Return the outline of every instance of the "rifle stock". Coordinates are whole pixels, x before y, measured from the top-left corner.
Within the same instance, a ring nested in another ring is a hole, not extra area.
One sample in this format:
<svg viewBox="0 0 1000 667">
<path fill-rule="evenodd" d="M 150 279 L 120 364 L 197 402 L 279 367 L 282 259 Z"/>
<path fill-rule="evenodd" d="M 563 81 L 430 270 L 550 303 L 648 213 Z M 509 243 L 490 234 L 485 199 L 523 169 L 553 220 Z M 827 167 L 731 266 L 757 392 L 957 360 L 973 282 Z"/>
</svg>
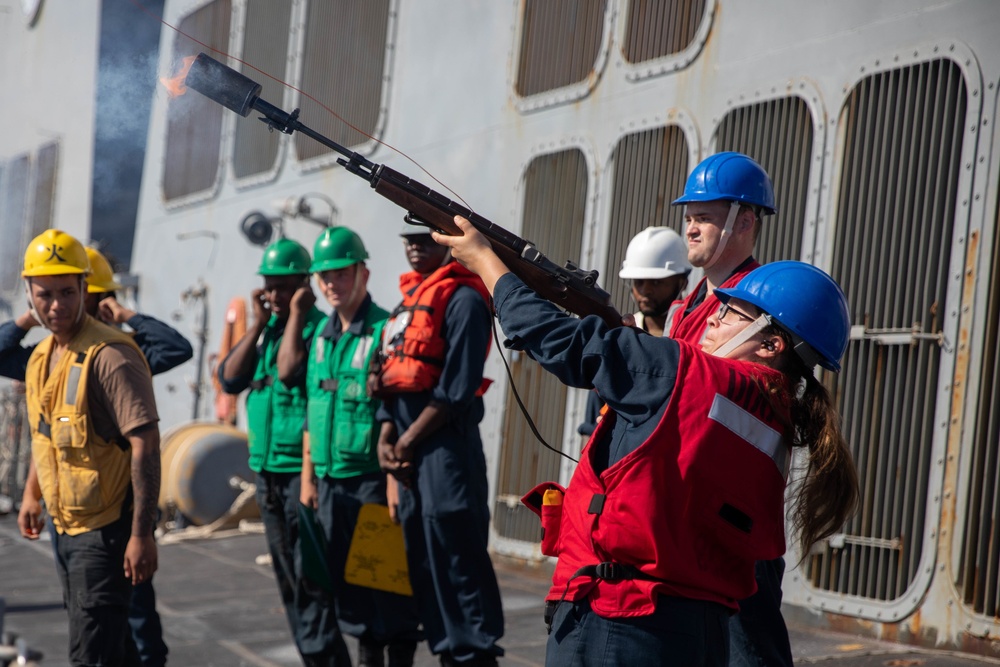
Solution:
<svg viewBox="0 0 1000 667">
<path fill-rule="evenodd" d="M 621 316 L 610 303 L 610 295 L 597 285 L 598 271 L 582 271 L 568 261 L 564 268 L 554 263 L 525 240 L 414 180 L 383 165 L 376 164 L 308 127 L 298 120 L 299 108 L 288 113 L 260 98 L 261 85 L 203 53 L 193 61 L 185 82 L 188 86 L 216 102 L 245 117 L 255 110 L 264 115 L 260 119 L 271 128 L 287 134 L 299 131 L 344 156 L 337 161 L 350 172 L 368 181 L 376 192 L 405 209 L 411 218 L 447 235 L 458 235 L 462 233 L 453 220 L 455 214 L 467 218 L 490 242 L 495 252 L 522 281 L 544 298 L 577 315 L 597 315 L 611 327 L 621 326 Z"/>
</svg>

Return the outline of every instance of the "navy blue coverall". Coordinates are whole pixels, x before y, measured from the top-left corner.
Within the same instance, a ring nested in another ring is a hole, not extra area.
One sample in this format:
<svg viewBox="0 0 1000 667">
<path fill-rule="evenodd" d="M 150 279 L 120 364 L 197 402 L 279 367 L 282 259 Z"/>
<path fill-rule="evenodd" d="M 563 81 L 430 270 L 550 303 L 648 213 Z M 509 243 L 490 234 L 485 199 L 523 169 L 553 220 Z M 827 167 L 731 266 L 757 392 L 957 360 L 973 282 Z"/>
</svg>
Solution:
<svg viewBox="0 0 1000 667">
<path fill-rule="evenodd" d="M 482 297 L 473 289 L 462 285 L 454 292 L 446 308 L 443 331 L 448 347 L 440 381 L 431 391 L 399 394 L 385 400 L 377 417 L 380 422 L 393 421 L 399 434 L 405 431 L 432 400 L 449 408 L 449 420 L 443 427 L 415 445 L 414 463 L 416 470 L 410 489 L 400 485 L 399 518 L 403 526 L 410 576 L 431 653 L 442 655 L 443 664 L 490 660 L 504 652 L 495 643 L 505 632 L 499 587 L 487 549 L 490 518 L 485 456 L 478 426 L 484 415 L 483 399 L 475 395 L 481 384 L 491 329 L 491 316 Z"/>
</svg>

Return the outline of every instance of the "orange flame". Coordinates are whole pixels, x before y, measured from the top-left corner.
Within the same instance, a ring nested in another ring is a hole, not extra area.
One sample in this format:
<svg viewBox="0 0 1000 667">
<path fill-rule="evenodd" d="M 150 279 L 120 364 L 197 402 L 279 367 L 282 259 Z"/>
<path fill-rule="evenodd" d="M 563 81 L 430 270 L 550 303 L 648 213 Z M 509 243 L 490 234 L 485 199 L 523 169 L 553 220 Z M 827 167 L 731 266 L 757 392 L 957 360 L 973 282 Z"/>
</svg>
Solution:
<svg viewBox="0 0 1000 667">
<path fill-rule="evenodd" d="M 167 90 L 171 97 L 177 97 L 183 95 L 187 90 L 185 82 L 188 73 L 197 56 L 187 56 L 182 61 L 182 66 L 177 75 L 171 78 L 160 77 L 160 82 Z"/>
</svg>

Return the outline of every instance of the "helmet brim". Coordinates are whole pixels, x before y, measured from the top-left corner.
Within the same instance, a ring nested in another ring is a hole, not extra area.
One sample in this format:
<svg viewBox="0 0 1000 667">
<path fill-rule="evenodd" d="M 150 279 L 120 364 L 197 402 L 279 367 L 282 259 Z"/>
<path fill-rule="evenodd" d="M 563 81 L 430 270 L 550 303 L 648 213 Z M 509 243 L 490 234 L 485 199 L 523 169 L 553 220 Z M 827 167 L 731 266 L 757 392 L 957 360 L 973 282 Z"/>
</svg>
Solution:
<svg viewBox="0 0 1000 667">
<path fill-rule="evenodd" d="M 350 266 L 360 263 L 365 260 L 355 259 L 341 259 L 337 260 L 327 260 L 319 262 L 314 262 L 310 267 L 310 273 L 319 273 L 324 271 L 344 269 Z"/>
<path fill-rule="evenodd" d="M 675 271 L 663 268 L 625 268 L 620 270 L 619 274 L 619 278 L 628 280 L 635 279 L 663 279 L 678 275 L 688 275 L 691 271 Z"/>
<path fill-rule="evenodd" d="M 87 273 L 85 270 L 74 267 L 66 266 L 42 266 L 24 271 L 21 274 L 22 278 L 61 275 L 78 275 Z"/>
</svg>

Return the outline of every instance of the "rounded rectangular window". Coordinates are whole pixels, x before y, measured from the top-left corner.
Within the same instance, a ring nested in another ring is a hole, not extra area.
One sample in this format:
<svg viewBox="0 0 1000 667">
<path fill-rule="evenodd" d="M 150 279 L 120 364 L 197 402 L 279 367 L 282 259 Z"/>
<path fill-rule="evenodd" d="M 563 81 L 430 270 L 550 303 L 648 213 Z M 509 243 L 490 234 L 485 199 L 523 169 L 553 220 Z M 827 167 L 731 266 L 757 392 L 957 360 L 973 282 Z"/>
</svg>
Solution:
<svg viewBox="0 0 1000 667">
<path fill-rule="evenodd" d="M 622 50 L 625 61 L 632 63 L 638 63 L 678 54 L 686 50 L 695 40 L 706 14 L 707 0 L 679 0 L 667 2 L 660 0 L 629 0 Z"/>
<path fill-rule="evenodd" d="M 851 89 L 840 114 L 842 145 L 835 201 L 835 234 L 831 272 L 847 296 L 853 331 L 840 375 L 824 374 L 843 419 L 844 434 L 860 467 L 861 507 L 836 540 L 816 549 L 806 562 L 806 574 L 815 588 L 880 601 L 900 600 L 925 569 L 924 559 L 934 560 L 932 534 L 937 517 L 927 517 L 929 480 L 934 471 L 932 449 L 940 418 L 936 413 L 940 369 L 948 349 L 939 342 L 949 310 L 955 307 L 948 299 L 949 269 L 962 173 L 961 162 L 967 117 L 967 88 L 961 68 L 951 60 L 940 59 L 871 74 Z M 894 614 L 909 613 L 897 605 Z"/>
<path fill-rule="evenodd" d="M 598 56 L 602 48 L 607 0 L 524 0 L 518 62 L 515 80 L 515 92 L 522 97 L 535 95 L 596 79 Z"/>
<path fill-rule="evenodd" d="M 524 176 L 524 203 L 521 236 L 530 241 L 550 259 L 560 264 L 568 259 L 578 262 L 581 256 L 588 187 L 588 173 L 586 159 L 581 150 L 571 149 L 534 158 L 528 166 Z M 538 516 L 517 501 L 523 492 L 540 482 L 559 478 L 560 456 L 544 448 L 532 434 L 508 386 L 503 421 L 496 503 L 493 514 L 495 527 L 499 536 L 527 542 L 539 542 Z M 513 383 L 540 433 L 552 447 L 560 448 L 564 438 L 564 426 L 568 389 L 553 375 L 545 371 L 525 354 L 513 354 L 511 361 Z"/>
<path fill-rule="evenodd" d="M 281 107 L 286 87 L 279 81 L 286 80 L 286 70 L 292 3 L 249 2 L 246 7 L 242 59 L 272 76 L 264 76 L 255 70 L 238 64 L 239 70 L 262 85 L 261 98 Z M 247 118 L 237 117 L 233 150 L 233 171 L 237 180 L 276 172 L 282 133 L 271 131 L 269 127 L 258 120 L 258 114 L 252 113 Z"/>
<path fill-rule="evenodd" d="M 189 91 L 170 99 L 167 110 L 167 133 L 164 152 L 163 194 L 167 202 L 214 190 L 219 179 L 222 127 L 224 107 L 202 95 Z M 231 0 L 215 0 L 185 17 L 178 25 L 180 31 L 224 53 L 228 52 L 231 15 Z M 194 56 L 208 49 L 179 33 L 174 40 L 174 65 L 178 71 L 184 58 Z"/>
<path fill-rule="evenodd" d="M 312 99 L 304 96 L 300 99 L 301 117 L 308 126 L 343 146 L 352 147 L 364 144 L 377 133 L 382 106 L 390 16 L 390 0 L 313 0 L 307 5 L 306 32 L 302 59 L 301 89 L 310 93 Z M 304 161 L 332 154 L 331 149 L 298 132 L 294 137 L 297 159 Z"/>
</svg>

